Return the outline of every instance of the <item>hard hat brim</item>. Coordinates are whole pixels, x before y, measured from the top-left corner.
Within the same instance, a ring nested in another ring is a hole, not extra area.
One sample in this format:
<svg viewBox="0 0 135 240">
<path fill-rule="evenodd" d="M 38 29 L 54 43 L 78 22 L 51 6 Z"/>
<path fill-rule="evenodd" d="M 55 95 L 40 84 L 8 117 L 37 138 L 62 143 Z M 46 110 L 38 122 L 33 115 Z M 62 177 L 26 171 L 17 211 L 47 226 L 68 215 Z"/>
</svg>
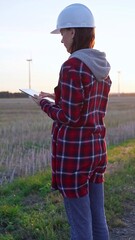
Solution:
<svg viewBox="0 0 135 240">
<path fill-rule="evenodd" d="M 60 34 L 60 29 L 56 29 L 50 32 L 52 34 Z"/>
</svg>

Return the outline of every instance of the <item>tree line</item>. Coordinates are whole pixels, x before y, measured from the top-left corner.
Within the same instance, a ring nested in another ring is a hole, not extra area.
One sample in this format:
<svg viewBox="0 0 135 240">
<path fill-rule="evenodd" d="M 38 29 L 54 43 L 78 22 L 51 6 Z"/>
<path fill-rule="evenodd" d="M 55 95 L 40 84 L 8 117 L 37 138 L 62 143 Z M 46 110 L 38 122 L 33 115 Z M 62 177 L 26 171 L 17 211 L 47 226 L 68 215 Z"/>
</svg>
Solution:
<svg viewBox="0 0 135 240">
<path fill-rule="evenodd" d="M 27 98 L 29 97 L 25 94 L 21 92 L 16 92 L 12 93 L 8 91 L 4 91 L 0 92 L 0 98 Z"/>
<path fill-rule="evenodd" d="M 24 93 L 20 92 L 16 92 L 12 93 L 8 91 L 1 91 L 0 94 L 0 98 L 28 98 L 28 95 Z M 135 93 L 121 93 L 120 96 L 135 96 Z M 109 95 L 114 96 L 118 96 L 118 94 L 116 93 L 112 93 Z"/>
</svg>

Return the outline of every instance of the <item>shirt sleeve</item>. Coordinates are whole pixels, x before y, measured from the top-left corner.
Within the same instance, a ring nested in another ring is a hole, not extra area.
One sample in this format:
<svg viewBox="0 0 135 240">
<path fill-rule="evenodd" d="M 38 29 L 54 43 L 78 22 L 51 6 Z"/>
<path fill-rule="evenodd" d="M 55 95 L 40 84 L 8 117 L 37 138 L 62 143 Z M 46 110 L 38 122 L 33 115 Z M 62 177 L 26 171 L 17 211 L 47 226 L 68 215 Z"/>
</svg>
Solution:
<svg viewBox="0 0 135 240">
<path fill-rule="evenodd" d="M 53 104 L 46 100 L 41 100 L 40 104 L 43 111 L 47 113 L 49 117 L 60 122 L 64 124 L 74 124 L 78 122 L 81 116 L 82 107 L 83 107 L 84 94 L 82 82 L 81 73 L 81 66 L 79 67 L 80 66 L 69 65 L 65 63 L 62 67 L 60 73 L 60 78 L 59 82 L 61 90 L 61 102 L 60 106 L 57 106 Z"/>
</svg>

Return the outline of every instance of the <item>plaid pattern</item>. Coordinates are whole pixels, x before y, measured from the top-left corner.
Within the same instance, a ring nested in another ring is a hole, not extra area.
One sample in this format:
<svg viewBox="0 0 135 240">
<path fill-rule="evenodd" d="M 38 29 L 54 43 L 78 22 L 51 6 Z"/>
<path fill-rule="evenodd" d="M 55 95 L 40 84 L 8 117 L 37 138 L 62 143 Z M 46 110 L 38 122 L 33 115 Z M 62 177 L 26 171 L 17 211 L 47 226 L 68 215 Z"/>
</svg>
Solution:
<svg viewBox="0 0 135 240">
<path fill-rule="evenodd" d="M 103 120 L 105 115 L 111 83 L 111 81 L 109 77 L 102 81 L 97 81 L 88 67 L 78 59 L 74 58 L 70 58 L 64 63 L 61 68 L 58 85 L 55 89 L 55 104 L 53 104 L 48 101 L 43 99 L 40 103 L 42 110 L 48 114 L 54 121 L 52 129 L 52 189 L 59 189 L 63 196 L 73 198 L 80 197 L 86 195 L 88 191 L 88 183 L 91 182 L 100 183 L 104 181 L 104 174 L 106 167 L 107 161 L 105 137 L 105 128 Z"/>
</svg>

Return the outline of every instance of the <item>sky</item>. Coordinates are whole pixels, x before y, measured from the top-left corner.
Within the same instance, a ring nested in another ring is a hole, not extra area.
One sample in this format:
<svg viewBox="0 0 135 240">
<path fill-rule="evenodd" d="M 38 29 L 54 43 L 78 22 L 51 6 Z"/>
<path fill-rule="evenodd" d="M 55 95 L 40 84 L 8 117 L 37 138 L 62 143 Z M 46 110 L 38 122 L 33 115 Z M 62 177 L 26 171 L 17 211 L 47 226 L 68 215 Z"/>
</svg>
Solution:
<svg viewBox="0 0 135 240">
<path fill-rule="evenodd" d="M 61 42 L 61 35 L 54 35 L 49 33 L 56 28 L 57 17 L 63 8 L 73 3 L 80 3 L 84 4 L 90 8 L 94 16 L 96 24 L 96 43 L 94 48 L 106 53 L 107 58 L 111 66 L 110 76 L 112 81 L 112 85 L 111 92 L 135 92 L 135 74 L 134 70 L 135 66 L 135 29 L 135 0 L 82 0 L 80 1 L 64 0 L 0 0 L 0 91 L 19 92 L 19 88 L 29 88 L 29 69 L 31 76 L 31 88 L 38 91 L 52 92 L 58 81 L 59 73 L 62 63 L 68 59 L 69 55 Z M 27 59 L 32 59 L 32 61 L 28 63 Z"/>
</svg>

